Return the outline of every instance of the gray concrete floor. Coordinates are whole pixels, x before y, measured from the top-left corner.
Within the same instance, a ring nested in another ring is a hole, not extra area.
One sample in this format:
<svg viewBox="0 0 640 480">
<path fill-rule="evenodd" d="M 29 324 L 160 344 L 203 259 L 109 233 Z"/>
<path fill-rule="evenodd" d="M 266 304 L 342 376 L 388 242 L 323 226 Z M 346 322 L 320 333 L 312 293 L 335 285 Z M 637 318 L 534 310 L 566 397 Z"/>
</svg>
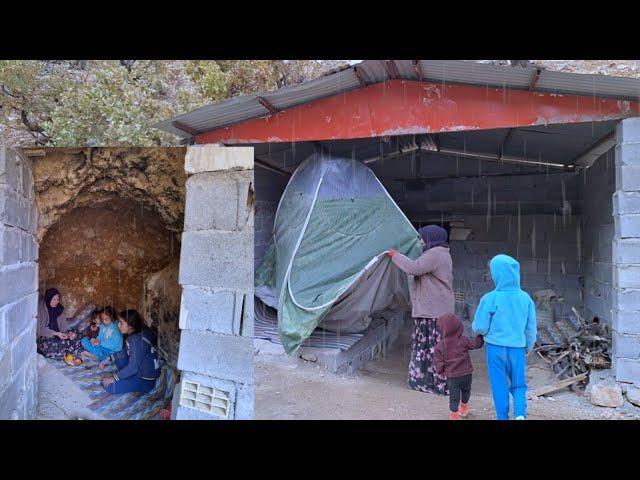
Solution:
<svg viewBox="0 0 640 480">
<path fill-rule="evenodd" d="M 52 365 L 42 356 L 38 354 L 38 397 L 37 420 L 97 420 L 103 418 L 86 408 L 92 402 L 89 396 L 61 372 Z"/>
</svg>

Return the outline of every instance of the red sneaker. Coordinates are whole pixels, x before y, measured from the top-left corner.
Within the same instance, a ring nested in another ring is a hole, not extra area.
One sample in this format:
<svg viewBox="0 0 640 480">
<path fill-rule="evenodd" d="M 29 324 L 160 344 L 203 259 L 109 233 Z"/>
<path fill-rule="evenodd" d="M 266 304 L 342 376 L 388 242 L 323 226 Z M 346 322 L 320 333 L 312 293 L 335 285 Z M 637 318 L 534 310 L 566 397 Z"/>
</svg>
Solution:
<svg viewBox="0 0 640 480">
<path fill-rule="evenodd" d="M 459 413 L 457 412 L 450 412 L 449 419 L 452 420 L 459 420 Z"/>
<path fill-rule="evenodd" d="M 468 404 L 462 403 L 461 401 L 459 409 L 459 416 L 464 417 L 466 417 L 469 411 Z"/>
</svg>

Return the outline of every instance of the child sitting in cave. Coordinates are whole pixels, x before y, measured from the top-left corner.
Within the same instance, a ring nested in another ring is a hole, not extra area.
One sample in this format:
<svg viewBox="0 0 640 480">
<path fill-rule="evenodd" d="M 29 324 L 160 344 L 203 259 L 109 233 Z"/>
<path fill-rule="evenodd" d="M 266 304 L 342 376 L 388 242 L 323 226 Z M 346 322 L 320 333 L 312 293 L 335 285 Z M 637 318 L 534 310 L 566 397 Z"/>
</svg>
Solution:
<svg viewBox="0 0 640 480">
<path fill-rule="evenodd" d="M 99 332 L 99 326 L 101 322 L 100 315 L 102 309 L 92 311 L 90 325 L 86 328 L 84 332 L 84 336 L 90 340 L 97 337 Z"/>
<path fill-rule="evenodd" d="M 98 315 L 100 322 L 98 328 L 98 334 L 94 339 L 87 336 L 83 338 L 81 343 L 85 350 L 81 355 L 85 357 L 91 356 L 101 362 L 112 354 L 121 351 L 123 344 L 123 337 L 118 327 L 117 318 L 115 311 L 112 307 L 108 306 L 98 311 Z"/>
</svg>

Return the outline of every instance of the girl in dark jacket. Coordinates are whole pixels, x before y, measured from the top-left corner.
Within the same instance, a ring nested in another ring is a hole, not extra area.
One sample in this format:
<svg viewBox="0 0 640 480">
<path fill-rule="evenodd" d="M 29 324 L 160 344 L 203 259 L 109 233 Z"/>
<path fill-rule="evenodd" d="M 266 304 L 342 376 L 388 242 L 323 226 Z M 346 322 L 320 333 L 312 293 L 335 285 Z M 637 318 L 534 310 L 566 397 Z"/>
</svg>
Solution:
<svg viewBox="0 0 640 480">
<path fill-rule="evenodd" d="M 135 310 L 127 310 L 120 313 L 119 326 L 120 331 L 125 337 L 125 346 L 121 351 L 111 355 L 101 362 L 99 367 L 102 371 L 107 364 L 113 362 L 116 366 L 116 371 L 113 376 L 107 377 L 103 380 L 103 386 L 108 393 L 140 392 L 144 394 L 152 390 L 160 373 L 157 351 L 155 347 L 152 333 L 145 328 L 141 315 Z"/>
<path fill-rule="evenodd" d="M 434 356 L 435 370 L 438 375 L 447 377 L 450 394 L 450 420 L 457 420 L 459 416 L 464 417 L 468 414 L 468 404 L 470 397 L 473 367 L 468 350 L 480 349 L 484 345 L 483 337 L 479 335 L 473 339 L 462 335 L 464 330 L 461 320 L 455 315 L 448 312 L 437 319 L 437 327 L 442 336 L 441 340 L 436 344 Z"/>
</svg>

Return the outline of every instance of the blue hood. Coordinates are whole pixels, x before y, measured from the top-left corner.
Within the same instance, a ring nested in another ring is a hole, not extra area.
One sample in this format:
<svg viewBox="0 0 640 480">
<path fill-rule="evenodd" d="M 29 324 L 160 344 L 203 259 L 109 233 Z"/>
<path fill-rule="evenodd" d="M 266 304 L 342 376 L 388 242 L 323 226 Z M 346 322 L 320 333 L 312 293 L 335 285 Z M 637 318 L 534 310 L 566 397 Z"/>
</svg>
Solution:
<svg viewBox="0 0 640 480">
<path fill-rule="evenodd" d="M 497 291 L 501 291 L 520 290 L 520 267 L 519 262 L 507 255 L 499 254 L 492 258 L 490 262 L 490 272 Z"/>
</svg>

